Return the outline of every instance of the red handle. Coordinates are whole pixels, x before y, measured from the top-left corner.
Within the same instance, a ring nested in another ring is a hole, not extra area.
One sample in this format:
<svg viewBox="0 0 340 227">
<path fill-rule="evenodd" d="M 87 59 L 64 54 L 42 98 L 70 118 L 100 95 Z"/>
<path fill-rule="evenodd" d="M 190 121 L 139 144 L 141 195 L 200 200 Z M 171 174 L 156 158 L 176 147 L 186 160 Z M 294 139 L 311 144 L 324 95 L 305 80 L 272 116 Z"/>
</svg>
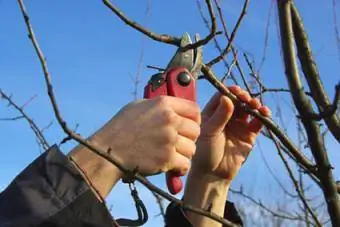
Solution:
<svg viewBox="0 0 340 227">
<path fill-rule="evenodd" d="M 163 95 L 178 97 L 190 100 L 196 102 L 196 91 L 195 80 L 187 69 L 182 67 L 177 67 L 171 69 L 163 74 L 158 74 L 157 76 L 153 77 L 144 90 L 144 98 L 148 99 Z M 175 171 L 170 171 L 166 173 L 166 182 L 170 193 L 175 194 L 179 193 L 183 189 L 183 184 L 179 173 Z M 192 78 L 188 84 L 180 83 L 179 79 L 179 75 L 184 73 Z"/>
</svg>

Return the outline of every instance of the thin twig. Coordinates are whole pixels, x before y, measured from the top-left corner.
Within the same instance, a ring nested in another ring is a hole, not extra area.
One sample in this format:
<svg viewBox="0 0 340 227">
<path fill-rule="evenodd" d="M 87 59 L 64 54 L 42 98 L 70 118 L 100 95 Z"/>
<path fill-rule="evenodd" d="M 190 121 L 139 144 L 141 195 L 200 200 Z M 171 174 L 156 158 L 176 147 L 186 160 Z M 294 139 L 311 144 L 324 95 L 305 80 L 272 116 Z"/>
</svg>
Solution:
<svg viewBox="0 0 340 227">
<path fill-rule="evenodd" d="M 290 215 L 289 216 L 281 213 L 279 213 L 267 207 L 260 201 L 258 201 L 252 197 L 244 193 L 243 190 L 241 190 L 229 189 L 230 192 L 236 194 L 245 198 L 251 202 L 258 206 L 269 213 L 275 217 L 276 217 L 289 220 L 302 220 L 301 217 Z"/>
<path fill-rule="evenodd" d="M 201 4 L 199 0 L 196 0 L 196 3 L 198 7 L 200 15 L 205 25 L 208 29 L 210 29 L 208 20 L 206 18 L 204 15 L 203 10 Z M 215 36 L 213 39 L 215 47 L 220 53 L 221 54 L 223 50 L 220 45 Z M 238 84 L 238 82 L 233 72 L 231 70 L 230 73 L 230 77 L 237 86 Z M 228 62 L 227 62 L 225 58 L 222 59 L 224 65 L 228 70 L 229 72 L 230 66 Z M 220 16 L 220 9 L 218 3 L 217 5 L 215 0 L 215 4 L 218 10 Z M 228 78 L 229 77 L 225 78 L 228 79 Z"/>
<path fill-rule="evenodd" d="M 210 17 L 211 23 L 210 33 L 203 39 L 191 44 L 189 44 L 181 49 L 183 52 L 188 50 L 197 48 L 197 47 L 205 45 L 214 38 L 216 34 L 217 26 L 216 19 L 213 7 L 211 1 L 212 0 L 206 0 L 206 5 L 207 5 Z"/>
<path fill-rule="evenodd" d="M 340 33 L 338 27 L 337 17 L 337 13 L 336 6 L 337 2 L 336 0 L 332 0 L 333 16 L 333 24 L 334 28 L 335 36 L 338 52 L 338 57 L 340 61 Z"/>
<path fill-rule="evenodd" d="M 246 14 L 247 9 L 249 1 L 250 0 L 245 0 L 243 7 L 237 22 L 232 32 L 228 43 L 226 47 L 222 52 L 220 55 L 213 59 L 209 62 L 206 65 L 210 67 L 215 64 L 219 62 L 220 60 L 224 58 L 225 55 L 229 52 L 235 37 L 236 37 L 237 32 L 243 19 Z"/>
<path fill-rule="evenodd" d="M 317 216 L 313 210 L 309 205 L 306 198 L 305 197 L 301 191 L 300 188 L 299 184 L 295 177 L 291 168 L 290 167 L 288 162 L 284 156 L 280 147 L 277 141 L 274 137 L 270 131 L 269 133 L 275 145 L 277 150 L 280 157 L 283 162 L 286 169 L 290 178 L 294 185 L 295 191 L 296 189 L 297 194 L 304 205 L 304 206 L 309 213 L 312 217 L 316 225 L 320 227 L 322 226 Z"/>
<path fill-rule="evenodd" d="M 268 49 L 269 35 L 270 24 L 273 10 L 274 8 L 275 1 L 271 1 L 269 10 L 268 14 L 267 21 L 265 28 L 265 32 L 264 45 L 262 57 L 258 68 L 257 73 L 260 74 L 260 72 L 263 66 L 266 59 L 267 49 Z"/>
<path fill-rule="evenodd" d="M 14 120 L 25 119 L 28 123 L 29 125 L 36 137 L 38 142 L 38 144 L 40 144 L 44 150 L 47 150 L 50 146 L 47 141 L 42 132 L 37 125 L 33 120 L 33 119 L 28 116 L 23 109 L 33 98 L 31 98 L 23 105 L 21 107 L 16 104 L 12 99 L 11 97 L 7 95 L 0 89 L 0 98 L 2 98 L 6 100 L 9 104 L 11 106 L 21 114 L 22 115 L 13 118 L 9 118 L 1 119 L 2 120 Z M 32 96 L 35 97 L 37 96 Z"/>
<path fill-rule="evenodd" d="M 162 35 L 152 32 L 144 27 L 143 27 L 136 22 L 129 19 L 116 7 L 108 0 L 103 0 L 103 3 L 116 15 L 123 21 L 128 25 L 144 34 L 154 40 L 166 43 L 177 46 L 180 44 L 180 39 L 179 39 L 175 37 L 163 34 Z"/>
</svg>

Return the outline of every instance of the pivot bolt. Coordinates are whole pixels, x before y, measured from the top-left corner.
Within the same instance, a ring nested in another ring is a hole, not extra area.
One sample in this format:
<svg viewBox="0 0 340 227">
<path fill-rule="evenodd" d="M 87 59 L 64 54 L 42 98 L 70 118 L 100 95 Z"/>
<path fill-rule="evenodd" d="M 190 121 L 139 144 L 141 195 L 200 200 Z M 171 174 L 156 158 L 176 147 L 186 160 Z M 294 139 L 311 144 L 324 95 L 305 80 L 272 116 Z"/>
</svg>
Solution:
<svg viewBox="0 0 340 227">
<path fill-rule="evenodd" d="M 192 78 L 191 77 L 188 73 L 184 72 L 182 72 L 177 76 L 177 80 L 180 85 L 184 86 L 188 86 L 190 83 Z"/>
</svg>

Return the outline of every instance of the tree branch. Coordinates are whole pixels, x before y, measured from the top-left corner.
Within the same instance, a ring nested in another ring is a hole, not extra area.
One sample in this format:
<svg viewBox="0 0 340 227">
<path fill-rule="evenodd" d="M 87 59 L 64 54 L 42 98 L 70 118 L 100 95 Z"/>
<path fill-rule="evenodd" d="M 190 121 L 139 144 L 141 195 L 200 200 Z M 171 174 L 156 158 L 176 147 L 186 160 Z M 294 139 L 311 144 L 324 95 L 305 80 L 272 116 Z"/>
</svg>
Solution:
<svg viewBox="0 0 340 227">
<path fill-rule="evenodd" d="M 216 19 L 213 7 L 211 1 L 212 0 L 206 0 L 206 2 L 208 9 L 210 17 L 211 23 L 210 33 L 203 39 L 191 44 L 189 44 L 181 49 L 184 52 L 190 49 L 194 49 L 200 46 L 201 46 L 205 45 L 215 37 L 217 28 Z"/>
<path fill-rule="evenodd" d="M 296 60 L 293 36 L 293 30 L 291 14 L 291 6 L 292 2 L 289 0 L 284 1 L 278 1 L 278 8 L 281 33 L 281 42 L 287 79 L 295 105 L 301 116 L 302 122 L 306 130 L 310 147 L 318 168 L 318 174 L 326 202 L 327 202 L 328 210 L 333 226 L 340 226 L 340 205 L 333 176 L 327 154 L 322 144 L 322 140 L 318 126 L 305 114 L 313 112 L 310 102 L 304 93 L 300 79 Z"/>
<path fill-rule="evenodd" d="M 300 188 L 299 184 L 295 177 L 291 168 L 290 167 L 288 162 L 285 158 L 279 145 L 277 141 L 274 137 L 270 131 L 269 133 L 275 145 L 279 155 L 281 158 L 287 171 L 290 178 L 294 185 L 295 191 L 296 189 L 297 194 L 302 202 L 305 208 L 312 217 L 314 221 L 317 226 L 322 227 L 322 225 L 318 219 L 317 215 L 315 213 L 308 203 L 307 200 L 301 191 Z"/>
<path fill-rule="evenodd" d="M 249 1 L 250 0 L 245 0 L 243 7 L 237 22 L 232 32 L 228 43 L 226 47 L 222 52 L 220 55 L 213 59 L 209 62 L 206 65 L 210 67 L 217 63 L 224 58 L 225 55 L 229 52 L 235 37 L 236 37 L 237 32 L 246 13 Z"/>
<path fill-rule="evenodd" d="M 143 27 L 136 22 L 129 19 L 116 7 L 108 0 L 103 0 L 103 3 L 116 15 L 125 23 L 129 26 L 135 29 L 154 40 L 165 43 L 167 43 L 172 45 L 179 46 L 181 40 L 175 37 L 163 34 L 161 35 L 153 32 Z"/>
<path fill-rule="evenodd" d="M 20 107 L 12 100 L 10 96 L 6 95 L 0 88 L 0 98 L 2 98 L 6 100 L 9 104 L 11 106 L 20 113 L 20 116 L 14 117 L 15 118 L 10 118 L 0 119 L 1 120 L 14 120 L 25 119 L 28 123 L 30 127 L 35 135 L 37 139 L 38 144 L 45 150 L 47 150 L 50 146 L 47 141 L 42 132 L 33 120 L 33 119 L 28 116 L 23 109 L 24 107 L 28 105 L 28 103 L 34 98 L 29 99 L 25 104 Z"/>
<path fill-rule="evenodd" d="M 252 197 L 246 194 L 241 190 L 229 189 L 230 192 L 234 194 L 236 194 L 245 198 L 254 204 L 258 206 L 264 210 L 272 215 L 272 216 L 284 219 L 291 220 L 302 220 L 302 218 L 297 216 L 289 215 L 287 215 L 279 213 L 278 212 L 271 209 L 266 206 L 260 201 L 258 201 Z"/>
<path fill-rule="evenodd" d="M 307 35 L 304 29 L 303 23 L 298 11 L 293 2 L 290 4 L 291 10 L 292 24 L 296 45 L 298 51 L 298 55 L 302 68 L 305 77 L 308 84 L 314 100 L 315 101 L 320 112 L 325 111 L 331 104 L 331 103 L 324 89 L 316 63 L 313 57 L 312 51 L 308 40 Z M 335 113 L 329 116 L 325 116 L 324 120 L 330 131 L 339 143 L 340 141 L 340 119 Z"/>
</svg>

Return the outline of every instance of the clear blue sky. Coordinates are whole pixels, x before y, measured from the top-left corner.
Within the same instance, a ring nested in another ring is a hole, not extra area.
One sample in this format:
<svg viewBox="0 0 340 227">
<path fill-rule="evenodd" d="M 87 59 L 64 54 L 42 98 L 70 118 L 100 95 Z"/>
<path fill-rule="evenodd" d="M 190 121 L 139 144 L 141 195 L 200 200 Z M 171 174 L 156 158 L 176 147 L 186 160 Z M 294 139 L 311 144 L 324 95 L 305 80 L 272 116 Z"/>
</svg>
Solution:
<svg viewBox="0 0 340 227">
<path fill-rule="evenodd" d="M 154 71 L 146 69 L 145 65 L 149 64 L 164 67 L 174 52 L 174 47 L 158 43 L 144 37 L 139 33 L 126 26 L 99 1 L 84 0 L 66 1 L 27 1 L 26 6 L 38 39 L 47 59 L 56 95 L 62 114 L 72 128 L 79 124 L 78 132 L 87 137 L 109 119 L 123 106 L 133 99 L 133 88 L 132 79 L 136 74 L 143 44 L 144 42 L 144 55 L 141 73 L 141 85 L 138 89 L 141 98 L 142 88 Z M 51 144 L 59 142 L 64 137 L 54 117 L 47 96 L 40 64 L 28 38 L 26 28 L 17 2 L 0 0 L 0 88 L 12 95 L 15 101 L 22 104 L 35 94 L 37 98 L 25 109 L 41 127 L 48 125 L 50 121 L 54 122 L 52 126 L 45 134 Z M 146 16 L 145 11 L 146 1 L 114 1 L 126 15 L 157 32 L 180 36 L 183 32 L 207 34 L 207 30 L 201 20 L 195 1 L 151 1 L 150 15 Z M 332 98 L 334 93 L 334 84 L 339 81 L 339 61 L 333 27 L 331 0 L 309 3 L 299 0 L 297 4 L 305 21 L 323 80 L 328 93 Z M 33 134 L 24 121 L 0 122 L 0 140 L 2 156 L 0 160 L 0 190 L 5 188 L 16 175 L 40 154 Z M 247 18 L 240 29 L 235 43 L 238 48 L 251 54 L 256 60 L 257 66 L 262 56 L 265 26 L 271 1 L 258 0 L 250 2 Z M 257 146 L 233 186 L 238 189 L 242 184 L 259 198 L 269 201 L 279 193 L 276 186 L 263 163 L 260 152 Z M 286 87 L 280 52 L 278 37 L 276 10 L 275 5 L 272 12 L 267 57 L 261 75 L 268 87 Z M 113 205 L 113 213 L 116 217 L 136 215 L 125 185 L 118 185 L 108 199 L 108 203 Z M 283 105 L 284 122 L 288 125 L 288 131 L 296 138 L 294 130 L 295 124 L 289 106 L 289 95 L 282 99 L 277 96 L 267 96 L 267 104 L 274 109 L 277 102 Z M 284 176 L 285 172 L 274 148 L 263 139 L 259 139 L 260 145 L 272 168 L 280 176 Z M 242 5 L 242 1 L 223 1 L 222 7 L 230 29 L 234 24 Z M 157 211 L 153 196 L 141 187 L 140 192 L 150 211 L 150 222 L 145 226 L 157 226 L 161 219 L 156 217 Z M 340 150 L 333 137 L 328 137 L 328 151 L 335 167 L 334 174 L 340 179 Z M 202 108 L 215 90 L 205 81 L 200 81 L 198 87 L 198 99 Z M 8 108 L 1 101 L 0 106 L 0 117 L 16 116 L 16 112 Z M 208 60 L 218 54 L 212 44 L 204 48 L 204 58 Z M 151 178 L 159 186 L 164 186 L 164 176 Z M 66 154 L 75 144 L 70 143 L 61 147 Z M 223 67 L 216 67 L 216 72 L 222 74 Z M 284 177 L 285 184 L 291 185 Z"/>
</svg>

